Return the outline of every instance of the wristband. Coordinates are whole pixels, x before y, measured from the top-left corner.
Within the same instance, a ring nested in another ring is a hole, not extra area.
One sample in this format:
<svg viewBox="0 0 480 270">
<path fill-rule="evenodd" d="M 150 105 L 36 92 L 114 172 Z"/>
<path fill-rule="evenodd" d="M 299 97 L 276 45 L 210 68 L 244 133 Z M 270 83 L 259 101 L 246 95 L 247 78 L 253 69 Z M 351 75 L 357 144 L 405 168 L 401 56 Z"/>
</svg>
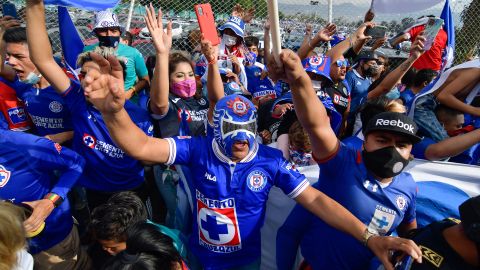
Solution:
<svg viewBox="0 0 480 270">
<path fill-rule="evenodd" d="M 63 198 L 57 194 L 55 193 L 47 193 L 49 194 L 45 195 L 44 199 L 47 199 L 53 202 L 55 208 L 62 204 L 63 200 Z"/>
<path fill-rule="evenodd" d="M 213 58 L 215 59 L 212 59 L 212 60 L 207 63 L 209 64 L 216 64 L 217 63 L 217 59 Z"/>
<path fill-rule="evenodd" d="M 369 239 L 374 236 L 379 236 L 378 232 L 377 232 L 373 230 L 368 227 L 367 227 L 363 233 L 362 238 L 362 242 L 364 246 L 367 246 L 368 244 Z"/>
</svg>

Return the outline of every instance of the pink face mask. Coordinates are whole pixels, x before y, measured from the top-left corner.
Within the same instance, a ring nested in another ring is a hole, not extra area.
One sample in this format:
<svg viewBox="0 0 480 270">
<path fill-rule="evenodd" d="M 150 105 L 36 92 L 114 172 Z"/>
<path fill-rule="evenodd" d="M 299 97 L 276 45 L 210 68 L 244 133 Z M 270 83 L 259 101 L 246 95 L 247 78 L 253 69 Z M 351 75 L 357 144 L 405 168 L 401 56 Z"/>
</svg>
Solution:
<svg viewBox="0 0 480 270">
<path fill-rule="evenodd" d="M 196 92 L 196 83 L 195 79 L 189 79 L 179 82 L 174 82 L 171 86 L 171 92 L 178 96 L 182 98 L 188 98 L 193 96 Z"/>
</svg>

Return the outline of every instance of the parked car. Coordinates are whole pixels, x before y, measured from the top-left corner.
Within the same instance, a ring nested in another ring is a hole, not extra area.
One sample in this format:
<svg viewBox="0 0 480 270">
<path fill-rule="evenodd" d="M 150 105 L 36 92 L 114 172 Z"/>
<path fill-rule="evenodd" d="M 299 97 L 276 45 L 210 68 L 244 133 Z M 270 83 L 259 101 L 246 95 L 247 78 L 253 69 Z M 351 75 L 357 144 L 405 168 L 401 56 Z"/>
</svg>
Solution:
<svg viewBox="0 0 480 270">
<path fill-rule="evenodd" d="M 182 32 L 183 31 L 182 27 L 179 23 L 173 22 L 172 23 L 172 39 L 177 39 L 181 38 Z M 140 38 L 145 39 L 151 39 L 151 36 L 149 31 L 147 27 L 145 27 L 140 31 L 139 36 Z M 167 24 L 167 20 L 163 20 L 164 31 L 166 31 Z"/>
</svg>

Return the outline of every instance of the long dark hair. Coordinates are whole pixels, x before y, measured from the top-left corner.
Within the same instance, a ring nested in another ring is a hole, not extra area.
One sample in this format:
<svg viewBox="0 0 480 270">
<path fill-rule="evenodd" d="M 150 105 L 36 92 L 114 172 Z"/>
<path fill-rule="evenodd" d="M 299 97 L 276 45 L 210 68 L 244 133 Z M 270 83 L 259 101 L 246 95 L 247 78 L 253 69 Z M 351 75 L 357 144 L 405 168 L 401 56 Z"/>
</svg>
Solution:
<svg viewBox="0 0 480 270">
<path fill-rule="evenodd" d="M 107 263 L 102 270 L 151 270 L 162 269 L 169 270 L 173 268 L 177 263 L 181 264 L 182 262 L 180 255 L 173 245 L 173 240 L 159 231 L 156 226 L 148 223 L 143 223 L 141 224 L 137 224 L 128 230 L 128 237 L 126 243 L 127 248 L 118 254 Z"/>
</svg>

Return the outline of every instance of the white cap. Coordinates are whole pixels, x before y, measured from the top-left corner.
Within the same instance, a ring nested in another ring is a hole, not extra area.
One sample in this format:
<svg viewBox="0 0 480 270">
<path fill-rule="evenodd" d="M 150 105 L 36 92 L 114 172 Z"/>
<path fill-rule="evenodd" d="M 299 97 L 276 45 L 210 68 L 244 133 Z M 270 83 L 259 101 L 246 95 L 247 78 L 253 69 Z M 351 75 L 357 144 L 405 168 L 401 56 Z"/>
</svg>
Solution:
<svg viewBox="0 0 480 270">
<path fill-rule="evenodd" d="M 113 13 L 111 9 L 107 9 L 107 10 L 97 12 L 95 15 L 95 23 L 94 30 L 104 28 L 119 27 L 122 32 L 123 32 L 124 27 L 121 26 L 115 13 Z"/>
</svg>

